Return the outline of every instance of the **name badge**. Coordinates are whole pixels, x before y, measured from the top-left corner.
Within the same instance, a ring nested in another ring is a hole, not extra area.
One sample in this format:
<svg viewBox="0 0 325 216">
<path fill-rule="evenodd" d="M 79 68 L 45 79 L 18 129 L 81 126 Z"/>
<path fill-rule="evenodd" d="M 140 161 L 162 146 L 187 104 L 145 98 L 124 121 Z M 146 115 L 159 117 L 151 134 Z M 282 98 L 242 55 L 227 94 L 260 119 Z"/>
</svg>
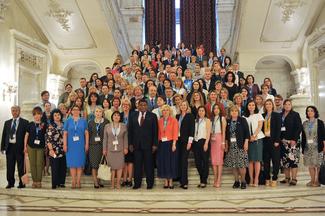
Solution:
<svg viewBox="0 0 325 216">
<path fill-rule="evenodd" d="M 308 139 L 307 142 L 309 144 L 313 144 L 314 142 L 314 140 L 312 139 Z"/>
<path fill-rule="evenodd" d="M 40 144 L 40 140 L 36 139 L 34 142 L 35 145 L 39 145 Z"/>
<path fill-rule="evenodd" d="M 15 139 L 16 138 L 16 134 L 13 134 L 13 138 Z"/>
<path fill-rule="evenodd" d="M 283 125 L 283 127 L 281 127 L 281 131 L 286 131 L 286 129 Z"/>
<path fill-rule="evenodd" d="M 162 137 L 162 142 L 164 142 L 168 141 L 167 138 L 168 137 Z"/>
<path fill-rule="evenodd" d="M 16 139 L 14 135 L 13 139 L 9 139 L 9 143 L 14 144 L 16 143 Z"/>
<path fill-rule="evenodd" d="M 98 136 L 95 137 L 95 142 L 100 142 L 101 140 L 102 139 Z"/>
<path fill-rule="evenodd" d="M 79 141 L 79 136 L 73 136 L 73 140 L 74 142 Z"/>
<path fill-rule="evenodd" d="M 231 138 L 230 141 L 232 142 L 236 142 L 237 141 L 236 138 Z"/>
</svg>

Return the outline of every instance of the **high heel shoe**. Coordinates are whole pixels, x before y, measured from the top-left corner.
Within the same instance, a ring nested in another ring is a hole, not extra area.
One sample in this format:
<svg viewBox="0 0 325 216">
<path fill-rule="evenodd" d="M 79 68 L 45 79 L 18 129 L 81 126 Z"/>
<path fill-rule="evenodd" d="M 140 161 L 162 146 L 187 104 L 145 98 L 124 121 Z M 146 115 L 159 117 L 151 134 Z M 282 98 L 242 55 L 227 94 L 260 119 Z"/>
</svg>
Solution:
<svg viewBox="0 0 325 216">
<path fill-rule="evenodd" d="M 174 189 L 174 186 L 172 185 L 168 187 L 170 188 L 168 189 Z"/>
<path fill-rule="evenodd" d="M 94 188 L 97 189 L 99 189 L 100 186 L 99 185 L 95 185 L 94 183 Z"/>
</svg>

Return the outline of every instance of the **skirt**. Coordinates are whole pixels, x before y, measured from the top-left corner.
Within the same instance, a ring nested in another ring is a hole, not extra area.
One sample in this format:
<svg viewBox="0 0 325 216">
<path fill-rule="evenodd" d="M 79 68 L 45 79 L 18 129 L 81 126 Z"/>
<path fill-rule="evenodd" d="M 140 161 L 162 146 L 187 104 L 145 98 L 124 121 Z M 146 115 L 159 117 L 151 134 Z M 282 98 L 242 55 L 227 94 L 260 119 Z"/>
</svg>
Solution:
<svg viewBox="0 0 325 216">
<path fill-rule="evenodd" d="M 172 145 L 173 141 L 167 141 L 165 142 L 159 142 L 157 152 L 157 176 L 160 178 L 166 178 L 170 179 L 175 178 L 178 176 L 178 168 L 177 151 L 173 152 L 172 151 Z"/>
<path fill-rule="evenodd" d="M 216 134 L 211 135 L 211 148 L 210 152 L 211 158 L 211 164 L 214 166 L 219 165 L 223 165 L 224 161 L 223 162 L 224 155 L 224 151 L 222 145 L 222 134 L 220 133 Z"/>
<path fill-rule="evenodd" d="M 244 149 L 239 148 L 236 142 L 230 142 L 229 149 L 225 157 L 225 163 L 224 161 L 225 167 L 232 168 L 244 168 L 248 167 L 248 156 L 247 152 L 244 151 Z"/>
<path fill-rule="evenodd" d="M 298 168 L 299 161 L 300 157 L 300 148 L 296 146 L 294 146 L 292 147 L 288 142 L 283 140 L 281 143 L 281 166 L 284 168 Z"/>
<path fill-rule="evenodd" d="M 257 141 L 251 142 L 249 143 L 248 152 L 248 157 L 249 161 L 257 162 L 260 161 L 260 162 L 263 161 L 263 139 L 258 139 Z"/>
<path fill-rule="evenodd" d="M 90 144 L 89 147 L 89 159 L 90 165 L 92 169 L 97 169 L 99 168 L 99 164 L 102 157 L 103 145 L 98 143 L 99 144 Z"/>
<path fill-rule="evenodd" d="M 322 164 L 323 158 L 323 152 L 318 152 L 318 145 L 317 141 L 310 144 L 306 143 L 306 147 L 304 151 L 304 164 L 305 166 L 318 167 Z"/>
</svg>

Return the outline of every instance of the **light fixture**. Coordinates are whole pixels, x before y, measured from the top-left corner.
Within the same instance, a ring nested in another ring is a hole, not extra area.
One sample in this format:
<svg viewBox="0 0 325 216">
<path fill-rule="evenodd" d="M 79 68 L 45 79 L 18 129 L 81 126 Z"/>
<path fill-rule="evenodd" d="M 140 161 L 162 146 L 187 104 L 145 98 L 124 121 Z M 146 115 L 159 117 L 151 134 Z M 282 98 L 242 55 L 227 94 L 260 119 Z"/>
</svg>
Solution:
<svg viewBox="0 0 325 216">
<path fill-rule="evenodd" d="M 16 94 L 17 92 L 17 83 L 15 82 L 3 82 L 3 87 L 2 92 L 3 100 L 4 102 L 6 101 L 10 101 L 10 103 Z"/>
<path fill-rule="evenodd" d="M 58 22 L 61 26 L 63 30 L 68 31 L 69 31 L 71 27 L 69 24 L 69 20 L 73 12 L 60 7 L 59 3 L 54 0 L 50 0 L 49 3 L 48 8 L 49 6 L 49 10 L 46 14 L 50 17 L 51 17 L 55 18 L 56 22 Z"/>
<path fill-rule="evenodd" d="M 278 2 L 274 4 L 282 9 L 282 19 L 281 19 L 283 23 L 287 23 L 286 22 L 291 20 L 291 16 L 296 12 L 294 11 L 300 7 L 301 7 L 305 4 L 306 4 L 304 0 L 282 0 L 278 1 Z"/>
</svg>

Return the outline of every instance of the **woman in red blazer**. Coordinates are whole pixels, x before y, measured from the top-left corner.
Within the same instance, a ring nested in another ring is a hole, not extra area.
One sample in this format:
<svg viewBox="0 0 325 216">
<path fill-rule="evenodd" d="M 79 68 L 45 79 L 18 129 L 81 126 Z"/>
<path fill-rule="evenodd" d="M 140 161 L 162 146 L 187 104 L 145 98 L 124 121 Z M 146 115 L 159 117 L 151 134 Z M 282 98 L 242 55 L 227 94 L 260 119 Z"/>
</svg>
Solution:
<svg viewBox="0 0 325 216">
<path fill-rule="evenodd" d="M 173 178 L 176 178 L 178 174 L 178 169 L 177 171 L 178 166 L 176 148 L 176 143 L 178 139 L 179 128 L 177 119 L 172 116 L 172 111 L 170 106 L 164 105 L 162 108 L 162 118 L 159 119 L 158 124 L 158 137 L 159 141 L 157 153 L 157 174 L 159 178 L 164 178 L 165 180 L 164 188 L 168 188 L 172 189 L 174 188 L 173 183 Z"/>
</svg>

